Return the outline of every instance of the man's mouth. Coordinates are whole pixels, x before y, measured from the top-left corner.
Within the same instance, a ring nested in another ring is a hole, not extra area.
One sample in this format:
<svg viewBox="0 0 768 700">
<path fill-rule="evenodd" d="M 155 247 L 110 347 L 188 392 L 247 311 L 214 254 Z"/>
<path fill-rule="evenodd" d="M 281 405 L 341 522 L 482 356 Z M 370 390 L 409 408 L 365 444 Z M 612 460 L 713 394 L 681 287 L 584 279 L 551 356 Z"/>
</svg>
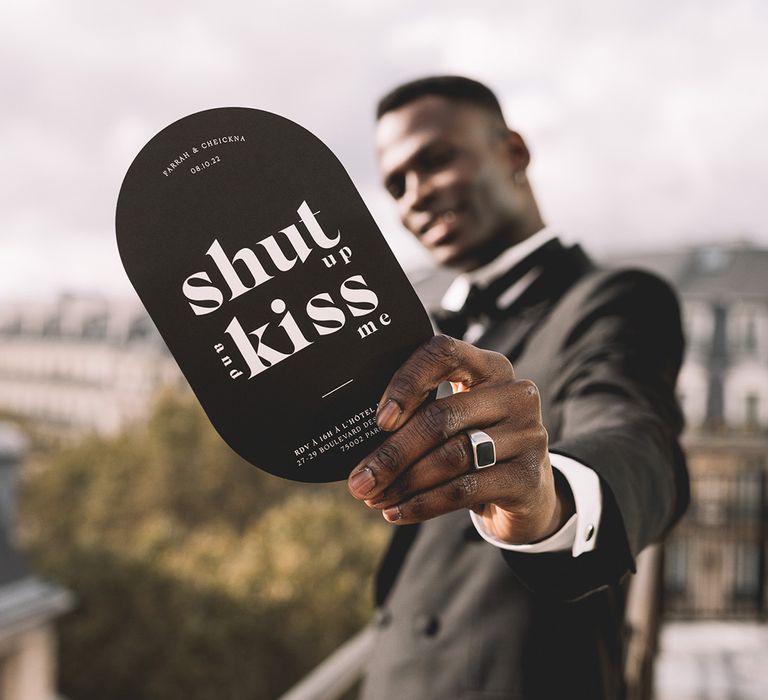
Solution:
<svg viewBox="0 0 768 700">
<path fill-rule="evenodd" d="M 458 217 L 455 209 L 447 209 L 429 219 L 419 230 L 419 237 L 422 243 L 427 246 L 434 246 L 446 243 L 450 240 L 454 231 L 454 225 Z"/>
<path fill-rule="evenodd" d="M 425 223 L 419 228 L 419 235 L 421 236 L 434 226 L 441 223 L 449 225 L 455 221 L 456 217 L 456 213 L 454 209 L 447 209 L 429 217 Z"/>
</svg>

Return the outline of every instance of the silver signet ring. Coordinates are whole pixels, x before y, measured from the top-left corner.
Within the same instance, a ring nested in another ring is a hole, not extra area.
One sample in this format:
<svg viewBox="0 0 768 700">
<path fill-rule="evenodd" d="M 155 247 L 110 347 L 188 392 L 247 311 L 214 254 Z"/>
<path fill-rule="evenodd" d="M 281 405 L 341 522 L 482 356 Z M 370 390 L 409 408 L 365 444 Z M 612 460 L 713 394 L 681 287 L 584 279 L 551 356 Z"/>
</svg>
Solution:
<svg viewBox="0 0 768 700">
<path fill-rule="evenodd" d="M 480 469 L 492 466 L 496 463 L 496 450 L 494 440 L 486 433 L 482 431 L 477 430 L 473 431 L 466 431 L 471 443 L 475 469 Z"/>
</svg>

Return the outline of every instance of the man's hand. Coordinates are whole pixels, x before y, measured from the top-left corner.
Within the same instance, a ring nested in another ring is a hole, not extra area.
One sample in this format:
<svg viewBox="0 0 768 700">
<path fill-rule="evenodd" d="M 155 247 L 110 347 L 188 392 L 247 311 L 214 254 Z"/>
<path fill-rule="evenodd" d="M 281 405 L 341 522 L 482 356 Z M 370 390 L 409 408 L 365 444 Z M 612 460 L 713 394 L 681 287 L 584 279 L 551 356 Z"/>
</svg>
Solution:
<svg viewBox="0 0 768 700">
<path fill-rule="evenodd" d="M 420 522 L 457 509 L 470 508 L 482 516 L 485 531 L 511 544 L 523 544 L 541 540 L 558 531 L 575 510 L 567 483 L 556 486 L 549 458 L 547 434 L 542 422 L 538 389 L 530 380 L 516 380 L 511 363 L 501 354 L 482 350 L 446 336 L 437 336 L 422 344 L 393 376 L 379 404 L 377 419 L 380 429 L 394 433 L 352 471 L 347 483 L 353 496 L 380 510 L 388 521 L 403 524 Z M 483 430 L 495 441 L 497 464 L 481 470 L 475 469 L 467 430 Z M 432 389 L 449 380 L 457 393 L 422 406 Z"/>
</svg>

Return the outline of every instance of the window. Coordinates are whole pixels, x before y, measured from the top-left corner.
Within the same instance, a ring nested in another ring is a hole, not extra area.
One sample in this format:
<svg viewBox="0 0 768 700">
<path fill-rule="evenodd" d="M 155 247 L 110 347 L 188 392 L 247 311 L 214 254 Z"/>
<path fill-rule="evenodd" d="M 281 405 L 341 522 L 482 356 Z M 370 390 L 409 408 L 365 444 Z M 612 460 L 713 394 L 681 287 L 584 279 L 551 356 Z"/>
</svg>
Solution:
<svg viewBox="0 0 768 700">
<path fill-rule="evenodd" d="M 762 500 L 763 480 L 761 471 L 748 471 L 740 474 L 735 478 L 732 506 L 735 510 L 734 514 L 736 519 L 752 521 L 757 525 L 760 521 L 760 511 Z"/>
<path fill-rule="evenodd" d="M 759 569 L 760 559 L 758 545 L 752 542 L 741 542 L 736 545 L 734 555 L 734 596 L 738 598 L 751 598 L 757 595 L 759 590 Z"/>
<path fill-rule="evenodd" d="M 745 424 L 747 428 L 754 429 L 758 427 L 759 419 L 759 399 L 758 395 L 754 393 L 751 393 L 746 396 L 746 403 Z"/>
<path fill-rule="evenodd" d="M 684 594 L 686 589 L 687 581 L 688 555 L 686 540 L 674 538 L 668 542 L 665 548 L 665 563 L 664 565 L 666 590 L 674 594 Z"/>
<path fill-rule="evenodd" d="M 756 353 L 757 349 L 757 339 L 756 324 L 754 316 L 750 316 L 746 319 L 745 336 L 745 349 L 748 354 L 752 355 Z"/>
<path fill-rule="evenodd" d="M 149 319 L 145 318 L 140 318 L 133 321 L 130 325 L 127 338 L 128 342 L 144 340 L 149 337 L 151 330 Z"/>
<path fill-rule="evenodd" d="M 82 337 L 86 339 L 102 339 L 106 337 L 107 327 L 107 316 L 97 316 L 86 320 L 82 327 Z"/>
</svg>

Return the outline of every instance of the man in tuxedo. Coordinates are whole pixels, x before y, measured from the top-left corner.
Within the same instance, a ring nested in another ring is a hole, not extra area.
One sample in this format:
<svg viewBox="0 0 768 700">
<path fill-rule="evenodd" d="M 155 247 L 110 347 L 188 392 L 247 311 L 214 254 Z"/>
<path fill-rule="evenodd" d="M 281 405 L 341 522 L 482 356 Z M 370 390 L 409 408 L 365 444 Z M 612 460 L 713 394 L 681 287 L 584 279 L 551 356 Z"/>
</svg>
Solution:
<svg viewBox="0 0 768 700">
<path fill-rule="evenodd" d="M 577 247 L 565 248 L 542 220 L 526 171 L 530 155 L 522 138 L 507 127 L 497 99 L 486 86 L 461 77 L 436 77 L 402 85 L 380 100 L 377 118 L 377 151 L 384 184 L 396 202 L 403 223 L 441 264 L 457 271 L 437 319 L 444 332 L 420 347 L 390 380 L 379 404 L 378 423 L 391 436 L 352 471 L 348 483 L 351 493 L 398 526 L 377 578 L 378 638 L 362 690 L 365 699 L 621 698 L 623 694 L 621 671 L 622 578 L 633 570 L 635 556 L 648 544 L 661 539 L 687 504 L 687 477 L 677 438 L 683 422 L 673 392 L 683 350 L 679 311 L 674 293 L 656 277 L 636 270 L 602 271 Z M 450 381 L 454 393 L 429 401 L 432 389 Z"/>
</svg>

